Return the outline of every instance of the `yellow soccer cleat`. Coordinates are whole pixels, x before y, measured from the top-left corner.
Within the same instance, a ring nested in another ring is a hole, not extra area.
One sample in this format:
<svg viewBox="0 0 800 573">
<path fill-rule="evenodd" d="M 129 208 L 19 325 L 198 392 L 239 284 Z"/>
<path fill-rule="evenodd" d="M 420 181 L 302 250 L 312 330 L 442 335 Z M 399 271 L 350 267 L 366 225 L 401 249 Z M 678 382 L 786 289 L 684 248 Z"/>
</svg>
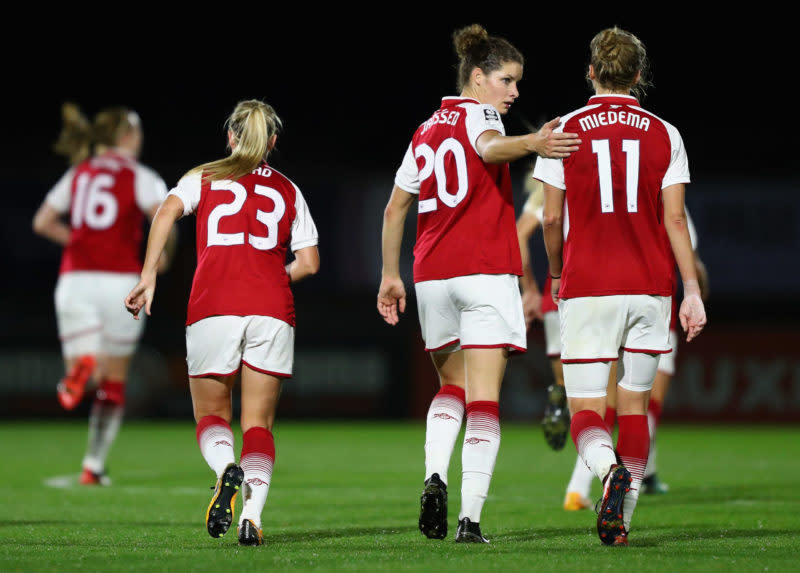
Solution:
<svg viewBox="0 0 800 573">
<path fill-rule="evenodd" d="M 564 500 L 563 508 L 567 511 L 578 511 L 592 507 L 592 502 L 587 498 L 576 492 L 568 492 Z"/>
</svg>

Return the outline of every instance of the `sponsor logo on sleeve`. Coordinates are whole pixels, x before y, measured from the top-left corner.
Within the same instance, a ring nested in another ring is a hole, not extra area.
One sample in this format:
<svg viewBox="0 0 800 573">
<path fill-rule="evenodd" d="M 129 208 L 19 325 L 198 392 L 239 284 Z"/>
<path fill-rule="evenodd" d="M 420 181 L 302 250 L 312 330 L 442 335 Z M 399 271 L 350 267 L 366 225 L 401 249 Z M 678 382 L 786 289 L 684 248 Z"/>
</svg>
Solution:
<svg viewBox="0 0 800 573">
<path fill-rule="evenodd" d="M 495 121 L 500 121 L 498 112 L 495 109 L 485 108 L 483 110 L 486 122 Z"/>
</svg>

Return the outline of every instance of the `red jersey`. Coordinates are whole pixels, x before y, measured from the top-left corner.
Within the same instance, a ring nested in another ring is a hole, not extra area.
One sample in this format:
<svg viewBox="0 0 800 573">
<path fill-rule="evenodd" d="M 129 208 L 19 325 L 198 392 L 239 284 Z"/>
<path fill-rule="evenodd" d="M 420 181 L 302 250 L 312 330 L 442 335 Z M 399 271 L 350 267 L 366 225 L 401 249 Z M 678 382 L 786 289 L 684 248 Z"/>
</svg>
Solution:
<svg viewBox="0 0 800 573">
<path fill-rule="evenodd" d="M 443 99 L 441 107 L 416 130 L 395 180 L 397 187 L 419 196 L 414 271 L 414 282 L 443 279 L 474 274 L 522 274 L 520 253 L 517 237 L 509 164 L 486 164 L 475 148 L 476 139 L 485 131 L 492 130 L 505 134 L 500 115 L 494 107 L 469 98 L 448 97 Z"/>
<path fill-rule="evenodd" d="M 263 162 L 251 173 L 236 180 L 202 181 L 200 173 L 184 177 L 170 193 L 181 199 L 184 205 L 184 215 L 195 212 L 197 223 L 197 264 L 187 310 L 187 326 L 206 317 L 221 315 L 246 316 L 253 315 L 273 317 L 295 326 L 294 306 L 289 277 L 285 270 L 287 247 L 294 251 L 317 244 L 317 231 L 301 192 L 292 181 Z"/>
<path fill-rule="evenodd" d="M 674 259 L 663 223 L 662 189 L 673 184 L 689 182 L 688 162 L 680 134 L 673 126 L 640 107 L 634 97 L 621 95 L 602 95 L 592 97 L 586 106 L 563 117 L 559 131 L 578 133 L 583 142 L 578 150 L 563 160 L 539 159 L 534 171 L 535 178 L 565 191 L 565 201 L 563 265 L 560 292 L 562 298 L 627 294 L 672 295 L 674 286 Z"/>
<path fill-rule="evenodd" d="M 119 151 L 112 150 L 84 161 L 68 171 L 48 194 L 45 200 L 61 214 L 69 213 L 71 230 L 69 242 L 63 250 L 60 273 L 75 271 L 97 271 L 127 273 L 139 273 L 142 267 L 141 254 L 144 214 L 160 204 L 166 194 L 166 185 L 157 174 Z"/>
</svg>

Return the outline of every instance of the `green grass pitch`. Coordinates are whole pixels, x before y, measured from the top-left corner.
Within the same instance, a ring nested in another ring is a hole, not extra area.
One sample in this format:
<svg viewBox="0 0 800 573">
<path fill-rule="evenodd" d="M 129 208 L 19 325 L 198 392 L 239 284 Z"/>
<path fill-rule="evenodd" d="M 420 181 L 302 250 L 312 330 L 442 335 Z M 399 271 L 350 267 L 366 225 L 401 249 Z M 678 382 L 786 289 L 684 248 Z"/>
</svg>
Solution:
<svg viewBox="0 0 800 573">
<path fill-rule="evenodd" d="M 445 541 L 427 540 L 417 531 L 418 503 L 423 480 L 423 423 L 279 422 L 275 429 L 277 461 L 264 518 L 265 547 L 238 547 L 234 526 L 223 539 L 211 539 L 205 530 L 204 517 L 214 479 L 198 451 L 191 420 L 181 423 L 130 422 L 124 425 L 109 459 L 112 487 L 88 488 L 76 485 L 86 434 L 85 423 L 7 422 L 0 425 L 5 484 L 0 515 L 0 571 L 216 571 L 424 571 L 428 572 L 593 571 L 637 572 L 642 571 L 800 571 L 800 427 L 664 426 L 659 434 L 659 473 L 672 489 L 663 496 L 641 496 L 627 548 L 604 547 L 596 537 L 594 511 L 566 512 L 561 509 L 565 486 L 576 456 L 570 442 L 560 453 L 549 450 L 537 425 L 503 424 L 501 449 L 481 524 L 491 546 L 457 545 L 452 540 L 459 508 L 460 446 L 455 450 L 450 476 L 450 531 Z M 238 448 L 242 437 L 235 426 Z"/>
</svg>

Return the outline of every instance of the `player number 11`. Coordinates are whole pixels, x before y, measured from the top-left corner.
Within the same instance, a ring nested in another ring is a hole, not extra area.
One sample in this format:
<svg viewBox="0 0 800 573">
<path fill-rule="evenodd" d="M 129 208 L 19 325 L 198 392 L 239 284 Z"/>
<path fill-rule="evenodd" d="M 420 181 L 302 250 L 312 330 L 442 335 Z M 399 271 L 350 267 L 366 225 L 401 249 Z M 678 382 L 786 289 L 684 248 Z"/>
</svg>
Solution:
<svg viewBox="0 0 800 573">
<path fill-rule="evenodd" d="M 601 206 L 601 212 L 606 213 L 614 212 L 613 190 L 610 146 L 609 139 L 592 140 L 592 150 L 597 156 Z M 627 212 L 632 213 L 638 212 L 638 186 L 639 164 L 639 140 L 622 140 L 622 150 L 626 156 L 625 184 L 627 203 Z"/>
</svg>

